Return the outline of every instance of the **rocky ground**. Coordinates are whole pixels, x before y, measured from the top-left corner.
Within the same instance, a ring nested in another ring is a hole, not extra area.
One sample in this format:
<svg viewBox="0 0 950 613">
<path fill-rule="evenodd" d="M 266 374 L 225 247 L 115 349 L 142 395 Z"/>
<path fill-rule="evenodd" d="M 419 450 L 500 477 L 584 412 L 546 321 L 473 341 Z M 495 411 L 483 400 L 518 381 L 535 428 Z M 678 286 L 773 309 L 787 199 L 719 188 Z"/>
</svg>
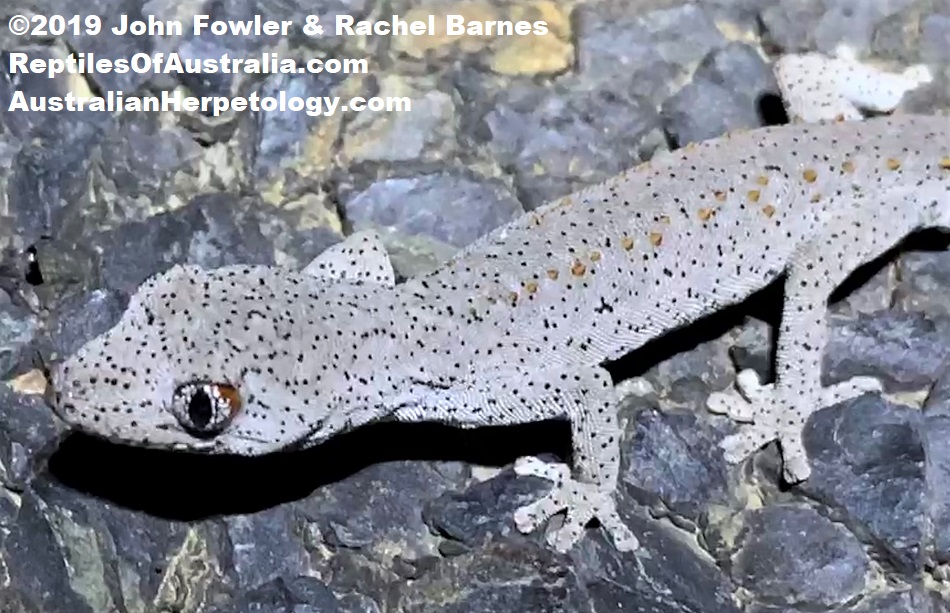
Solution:
<svg viewBox="0 0 950 613">
<path fill-rule="evenodd" d="M 172 39 L 113 37 L 16 38 L 0 31 L 3 53 L 25 49 L 54 58 L 78 50 L 112 58 L 161 49 L 203 58 L 276 49 L 301 56 L 366 57 L 371 76 L 217 76 L 203 80 L 116 74 L 50 82 L 43 76 L 0 81 L 3 109 L 16 88 L 37 96 L 63 90 L 149 92 L 183 85 L 200 94 L 284 90 L 315 95 L 409 95 L 414 113 L 348 115 L 236 114 L 214 119 L 200 115 L 0 113 L 0 375 L 9 383 L 0 387 L 0 612 L 464 612 L 545 611 L 933 613 L 950 610 L 950 378 L 943 367 L 950 352 L 950 257 L 944 237 L 916 236 L 904 253 L 861 272 L 836 305 L 825 371 L 828 382 L 867 373 L 887 382 L 886 397 L 868 396 L 816 413 L 805 434 L 814 476 L 798 487 L 781 486 L 774 446 L 738 468 L 726 465 L 716 443 L 734 427 L 701 409 L 706 394 L 729 385 L 737 367 L 754 367 L 767 376 L 779 295 L 775 291 L 645 349 L 615 368 L 630 396 L 621 411 L 627 424 L 621 510 L 643 545 L 636 555 L 619 555 L 596 529 L 567 557 L 514 530 L 510 513 L 545 489 L 543 483 L 513 475 L 509 464 L 521 454 L 565 452 L 569 431 L 561 423 L 472 432 L 429 426 L 374 425 L 307 452 L 252 460 L 195 457 L 123 448 L 63 432 L 43 403 L 36 363 L 67 354 L 116 320 L 134 288 L 148 276 L 179 262 L 301 265 L 354 228 L 381 228 L 401 276 L 428 269 L 488 230 L 558 195 L 601 180 L 661 150 L 742 128 L 783 121 L 768 63 L 779 51 L 832 50 L 840 43 L 894 68 L 926 61 L 937 80 L 908 97 L 903 108 L 928 113 L 950 109 L 950 5 L 944 0 L 710 0 L 689 5 L 671 0 L 525 1 L 221 0 L 86 0 L 81 10 L 102 15 L 150 13 L 238 18 L 255 14 L 302 23 L 308 13 L 366 16 L 460 13 L 476 18 L 544 18 L 552 33 L 542 38 L 230 38 Z M 0 8 L 3 24 L 13 13 L 72 14 L 78 5 L 61 0 L 29 0 Z"/>
</svg>

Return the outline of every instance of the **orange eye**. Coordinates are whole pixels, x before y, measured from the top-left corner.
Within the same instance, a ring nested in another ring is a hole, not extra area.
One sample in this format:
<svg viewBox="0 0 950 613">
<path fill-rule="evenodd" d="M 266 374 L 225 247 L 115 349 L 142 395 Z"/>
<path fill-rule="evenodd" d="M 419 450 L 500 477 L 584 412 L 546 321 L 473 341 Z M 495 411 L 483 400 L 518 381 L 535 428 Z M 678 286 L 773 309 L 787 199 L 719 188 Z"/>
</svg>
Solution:
<svg viewBox="0 0 950 613">
<path fill-rule="evenodd" d="M 242 400 L 239 392 L 237 388 L 229 384 L 212 384 L 211 386 L 213 389 L 229 407 L 229 414 L 230 418 L 235 417 L 242 407 Z"/>
<path fill-rule="evenodd" d="M 203 381 L 190 383 L 180 386 L 174 393 L 171 406 L 172 413 L 183 428 L 194 436 L 205 437 L 212 437 L 222 432 L 240 411 L 242 405 L 240 393 L 233 385 Z"/>
</svg>

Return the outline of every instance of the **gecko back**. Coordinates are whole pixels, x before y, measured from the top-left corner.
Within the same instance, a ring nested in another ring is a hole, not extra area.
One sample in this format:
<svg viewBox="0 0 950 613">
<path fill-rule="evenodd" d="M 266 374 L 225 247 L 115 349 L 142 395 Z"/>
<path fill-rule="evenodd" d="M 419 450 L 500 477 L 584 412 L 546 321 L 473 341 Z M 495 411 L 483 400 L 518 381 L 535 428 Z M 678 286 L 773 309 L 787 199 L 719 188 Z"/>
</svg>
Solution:
<svg viewBox="0 0 950 613">
<path fill-rule="evenodd" d="M 429 302 L 465 315 L 462 330 L 470 331 L 469 353 L 504 338 L 507 342 L 493 353 L 498 362 L 520 358 L 528 347 L 544 351 L 544 359 L 559 363 L 595 364 L 622 355 L 669 329 L 742 299 L 782 274 L 792 254 L 843 208 L 855 206 L 857 197 L 873 197 L 866 223 L 913 228 L 927 224 L 932 211 L 908 205 L 888 195 L 929 180 L 940 180 L 946 191 L 950 173 L 950 117 L 903 115 L 853 122 L 790 125 L 743 132 L 666 153 L 601 185 L 591 187 L 540 208 L 482 238 L 436 272 L 408 282 L 409 288 L 426 296 Z M 941 208 L 950 208 L 944 190 Z"/>
</svg>

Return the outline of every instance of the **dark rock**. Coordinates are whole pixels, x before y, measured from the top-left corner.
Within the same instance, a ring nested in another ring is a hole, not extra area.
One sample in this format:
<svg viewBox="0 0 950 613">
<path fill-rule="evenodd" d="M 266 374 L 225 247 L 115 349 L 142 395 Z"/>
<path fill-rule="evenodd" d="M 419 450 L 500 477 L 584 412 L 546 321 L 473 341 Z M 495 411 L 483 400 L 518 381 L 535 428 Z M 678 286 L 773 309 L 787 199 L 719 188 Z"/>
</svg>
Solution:
<svg viewBox="0 0 950 613">
<path fill-rule="evenodd" d="M 530 611 L 563 612 L 580 611 L 588 606 L 584 588 L 576 573 L 556 554 L 532 544 L 503 542 L 490 544 L 479 551 L 445 560 L 424 577 L 401 587 L 393 609 L 409 613 L 491 611 L 497 613 Z"/>
<path fill-rule="evenodd" d="M 520 195 L 529 210 L 587 185 L 597 183 L 632 166 L 661 146 L 659 118 L 653 106 L 631 92 L 625 80 L 591 90 L 550 91 L 533 88 L 515 88 L 501 98 L 483 120 L 490 135 L 489 148 L 503 167 L 513 168 L 519 183 Z"/>
<path fill-rule="evenodd" d="M 926 501 L 929 507 L 929 532 L 928 537 L 935 561 L 943 563 L 950 562 L 950 381 L 945 372 L 934 386 L 924 406 L 921 434 L 926 454 Z"/>
<path fill-rule="evenodd" d="M 261 233 L 259 220 L 252 214 L 247 214 L 248 202 L 229 194 L 212 194 L 197 197 L 182 209 L 156 216 L 140 222 L 130 222 L 114 230 L 105 232 L 95 239 L 103 252 L 102 277 L 108 287 L 130 294 L 147 278 L 176 264 L 185 262 L 213 268 L 230 264 L 273 264 L 273 252 Z"/>
<path fill-rule="evenodd" d="M 435 542 L 419 511 L 423 505 L 444 493 L 447 488 L 459 485 L 458 478 L 447 478 L 425 464 L 417 462 L 386 462 L 368 467 L 348 479 L 321 488 L 298 506 L 300 512 L 316 525 L 328 546 L 339 548 L 369 549 L 383 542 L 399 543 L 402 557 L 414 558 L 435 553 Z"/>
<path fill-rule="evenodd" d="M 606 539 L 601 530 L 589 532 L 589 536 L 571 555 L 590 594 L 591 609 L 600 611 L 645 610 L 662 612 L 689 611 L 702 611 L 706 613 L 739 613 L 733 598 L 735 586 L 729 579 L 711 560 L 708 553 L 698 549 L 694 541 L 668 523 L 649 520 L 631 511 L 629 498 L 622 494 L 618 504 L 623 519 L 640 541 L 642 551 L 634 554 L 618 552 Z"/>
<path fill-rule="evenodd" d="M 325 584 L 313 577 L 301 576 L 288 581 L 279 578 L 246 593 L 227 604 L 210 609 L 208 613 L 290 613 L 341 613 L 352 610 L 343 606 Z"/>
<path fill-rule="evenodd" d="M 7 384 L 0 384 L 0 482 L 5 487 L 16 490 L 22 490 L 44 467 L 46 460 L 53 451 L 64 433 L 64 428 L 40 395 L 18 393 Z"/>
<path fill-rule="evenodd" d="M 116 290 L 98 289 L 88 293 L 72 296 L 59 305 L 57 310 L 51 318 L 52 323 L 47 335 L 47 343 L 41 344 L 41 353 L 59 359 L 70 356 L 89 340 L 107 331 L 118 322 L 128 303 L 128 295 Z"/>
<path fill-rule="evenodd" d="M 770 68 L 751 47 L 738 43 L 732 43 L 711 53 L 698 68 L 691 82 L 663 103 L 663 114 L 666 120 L 666 128 L 678 145 L 706 140 L 733 130 L 754 128 L 763 125 L 763 117 L 760 111 L 760 102 L 765 95 L 777 95 L 778 88 Z"/>
<path fill-rule="evenodd" d="M 304 575 L 310 568 L 308 555 L 301 537 L 302 530 L 296 527 L 297 521 L 295 509 L 290 505 L 283 505 L 254 514 L 234 516 L 224 519 L 229 543 L 231 547 L 233 568 L 241 588 L 247 589 L 270 582 L 284 576 Z"/>
<path fill-rule="evenodd" d="M 932 384 L 939 374 L 950 351 L 950 318 L 919 313 L 907 313 L 891 310 L 872 314 L 859 314 L 855 319 L 831 317 L 831 335 L 824 362 L 825 382 L 841 381 L 854 376 L 873 376 L 882 379 L 889 390 L 915 390 Z"/>
<path fill-rule="evenodd" d="M 718 445 L 723 435 L 699 419 L 694 413 L 682 411 L 662 413 L 651 408 L 637 412 L 632 425 L 633 433 L 621 474 L 621 481 L 642 491 L 647 498 L 657 497 L 674 513 L 697 523 L 702 520 L 710 505 L 726 505 L 734 502 L 733 485 L 728 466 Z"/>
<path fill-rule="evenodd" d="M 6 377 L 28 358 L 28 347 L 38 331 L 40 324 L 38 318 L 23 307 L 15 305 L 4 291 L 0 289 L 0 377 Z"/>
<path fill-rule="evenodd" d="M 890 403 L 876 395 L 865 395 L 851 401 L 818 412 L 810 419 L 805 431 L 805 442 L 812 468 L 812 476 L 798 486 L 807 495 L 838 511 L 844 523 L 859 536 L 871 541 L 880 552 L 889 557 L 899 570 L 914 575 L 919 571 L 919 553 L 926 519 L 924 446 L 920 433 L 920 412 Z"/>
<path fill-rule="evenodd" d="M 96 613 L 96 609 L 83 599 L 74 589 L 66 562 L 67 556 L 57 537 L 56 531 L 50 523 L 49 512 L 37 497 L 28 493 L 22 497 L 16 517 L 4 528 L 10 532 L 0 541 L 0 554 L 3 558 L 9 583 L 0 593 L 0 602 L 7 611 L 66 611 L 78 613 Z"/>
<path fill-rule="evenodd" d="M 493 540 L 516 538 L 520 535 L 513 521 L 513 514 L 515 510 L 538 499 L 550 490 L 550 483 L 542 479 L 516 476 L 513 472 L 506 472 L 492 479 L 474 484 L 462 493 L 447 492 L 427 505 L 423 511 L 423 518 L 435 533 L 462 544 L 465 549 L 481 547 Z"/>
<path fill-rule="evenodd" d="M 864 589 L 870 561 L 855 537 L 808 507 L 777 504 L 749 512 L 734 556 L 732 574 L 736 581 L 760 599 L 787 607 L 799 605 L 826 607 L 841 604 L 857 596 Z"/>
</svg>

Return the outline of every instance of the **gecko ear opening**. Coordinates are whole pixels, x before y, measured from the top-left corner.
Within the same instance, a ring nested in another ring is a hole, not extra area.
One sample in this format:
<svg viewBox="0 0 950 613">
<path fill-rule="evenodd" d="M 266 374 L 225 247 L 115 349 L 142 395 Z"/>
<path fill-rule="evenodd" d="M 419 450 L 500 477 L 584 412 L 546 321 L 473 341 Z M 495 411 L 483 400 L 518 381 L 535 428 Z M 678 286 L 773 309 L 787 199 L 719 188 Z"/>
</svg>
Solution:
<svg viewBox="0 0 950 613">
<path fill-rule="evenodd" d="M 214 437 L 227 427 L 240 410 L 241 400 L 237 389 L 231 385 L 202 381 L 185 384 L 177 388 L 174 394 L 171 406 L 172 413 L 183 429 L 195 437 L 204 438 Z"/>
</svg>

